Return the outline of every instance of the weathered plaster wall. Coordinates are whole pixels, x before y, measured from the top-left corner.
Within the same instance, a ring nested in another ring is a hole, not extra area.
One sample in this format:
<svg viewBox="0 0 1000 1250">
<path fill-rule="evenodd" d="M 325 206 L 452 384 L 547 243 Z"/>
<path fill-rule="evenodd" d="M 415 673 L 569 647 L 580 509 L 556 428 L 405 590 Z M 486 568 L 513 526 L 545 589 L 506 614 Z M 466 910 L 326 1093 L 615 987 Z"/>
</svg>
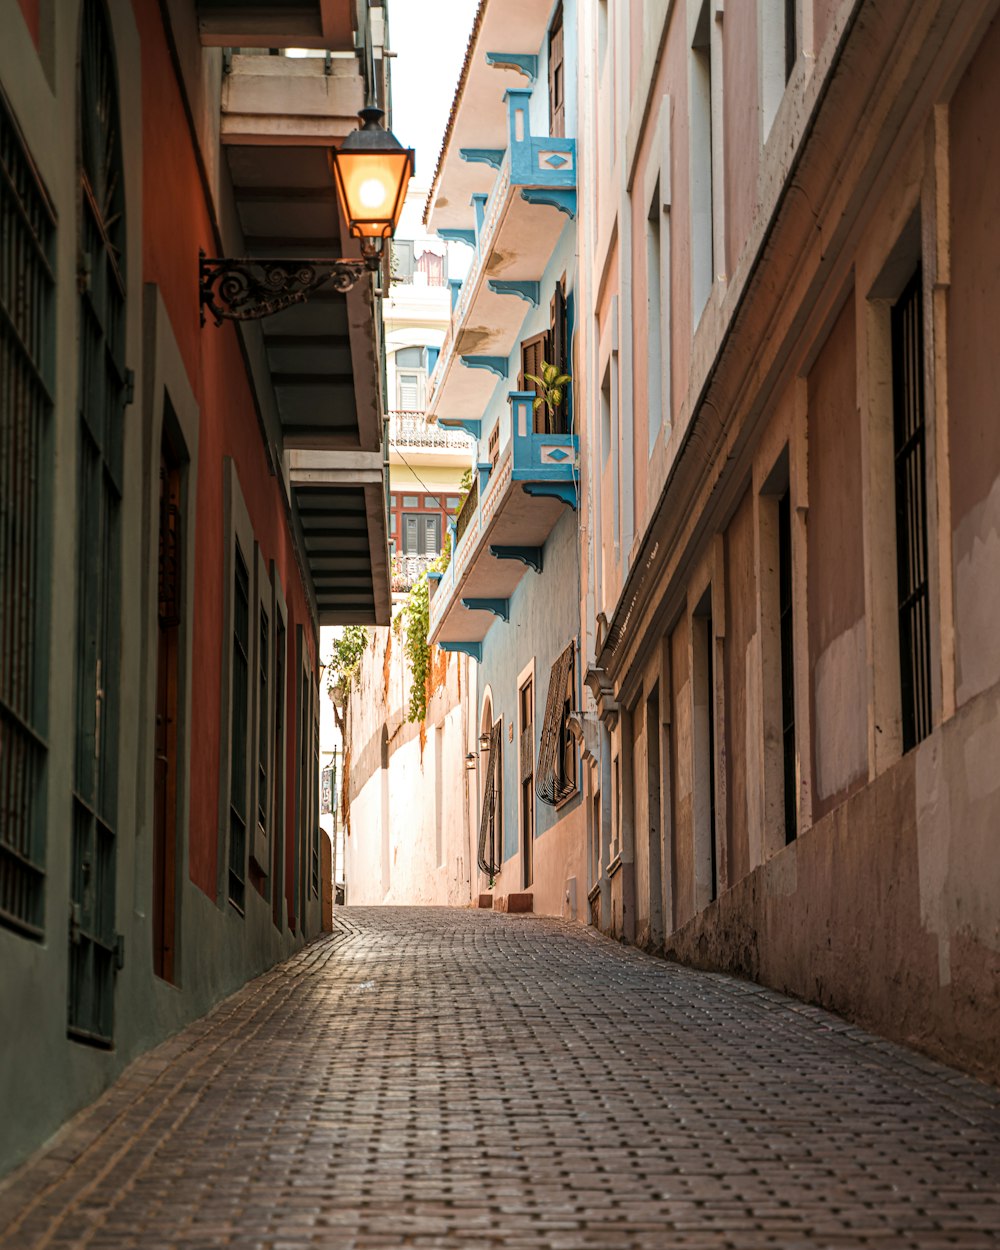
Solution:
<svg viewBox="0 0 1000 1250">
<path fill-rule="evenodd" d="M 808 604 L 812 713 L 814 729 L 813 771 L 817 817 L 828 812 L 865 776 L 867 761 L 865 650 L 860 429 L 855 386 L 855 321 L 853 300 L 847 299 L 809 375 L 809 427 Z"/>
<path fill-rule="evenodd" d="M 518 728 L 518 676 L 534 659 L 534 717 L 536 761 L 552 664 L 567 644 L 577 636 L 579 603 L 576 514 L 567 507 L 544 547 L 542 575 L 527 571 L 510 602 L 510 622 L 497 622 L 486 636 L 478 678 L 477 716 L 481 711 L 488 683 L 492 697 L 493 719 L 503 718 L 503 822 L 504 866 L 495 888 L 498 895 L 522 890 L 519 823 Z M 578 901 L 585 895 L 586 872 L 582 798 L 579 792 L 557 809 L 535 800 L 534 889 L 536 911 L 562 915 L 567 879 L 575 879 Z M 585 910 L 580 900 L 577 905 L 581 918 Z M 577 664 L 576 683 L 579 690 L 580 674 Z"/>
<path fill-rule="evenodd" d="M 78 309 L 77 71 L 80 6 L 77 0 L 27 5 L 28 15 L 41 14 L 41 57 L 17 0 L 0 0 L 0 80 L 57 212 L 55 399 L 52 422 L 51 557 L 45 594 L 52 603 L 49 646 L 45 935 L 41 942 L 0 927 L 4 1031 L 0 1081 L 0 1172 L 13 1165 L 109 1084 L 131 1060 L 300 944 L 303 936 L 274 926 L 270 903 L 249 887 L 245 918 L 216 903 L 220 710 L 222 493 L 223 456 L 235 455 L 262 549 L 280 572 L 288 604 L 290 640 L 298 622 L 311 629 L 277 482 L 266 469 L 244 364 L 231 329 L 199 329 L 196 251 L 213 246 L 210 216 L 156 0 L 109 0 L 120 99 L 127 234 L 126 364 L 135 372 L 134 402 L 124 413 L 124 493 L 121 506 L 122 584 L 115 928 L 124 940 L 124 965 L 116 977 L 114 1050 L 81 1045 L 66 1039 L 69 952 L 67 914 L 69 905 L 75 747 L 75 591 L 77 575 Z M 178 824 L 176 984 L 154 977 L 152 952 L 153 722 L 155 713 L 156 585 L 159 451 L 166 394 L 176 411 L 189 454 L 181 679 L 185 724 L 179 782 L 184 787 Z M 294 780 L 294 708 L 290 665 L 286 778 Z M 221 73 L 217 52 L 199 52 L 198 74 L 210 81 Z M 289 844 L 294 826 L 294 784 L 288 784 L 286 822 Z M 318 927 L 318 901 L 308 921 Z"/>
<path fill-rule="evenodd" d="M 1000 354 L 996 349 L 996 302 L 1000 281 L 1000 147 L 1000 132 L 994 122 L 1000 111 L 1000 20 L 995 20 L 953 98 L 949 112 L 951 196 L 951 285 L 948 297 L 950 480 L 953 508 L 957 702 L 961 703 L 1000 680 L 1000 423 L 997 414 L 997 397 L 1000 393 Z"/>
<path fill-rule="evenodd" d="M 467 905 L 470 899 L 470 844 L 467 812 L 466 727 L 462 702 L 464 657 L 433 651 L 435 683 L 424 724 L 406 721 L 411 679 L 399 639 L 391 629 L 378 629 L 373 636 L 351 690 L 348 718 L 350 825 L 344 842 L 346 895 L 348 904 Z"/>
<path fill-rule="evenodd" d="M 829 1008 L 879 1032 L 995 1081 L 1000 1080 L 1000 924 L 994 900 L 1000 895 L 1000 866 L 989 845 L 1000 820 L 1000 788 L 983 778 L 996 775 L 984 762 L 1000 753 L 1000 693 L 995 690 L 975 698 L 938 732 L 737 884 L 667 940 L 667 955 L 701 967 L 720 968 L 753 978 Z"/>
</svg>

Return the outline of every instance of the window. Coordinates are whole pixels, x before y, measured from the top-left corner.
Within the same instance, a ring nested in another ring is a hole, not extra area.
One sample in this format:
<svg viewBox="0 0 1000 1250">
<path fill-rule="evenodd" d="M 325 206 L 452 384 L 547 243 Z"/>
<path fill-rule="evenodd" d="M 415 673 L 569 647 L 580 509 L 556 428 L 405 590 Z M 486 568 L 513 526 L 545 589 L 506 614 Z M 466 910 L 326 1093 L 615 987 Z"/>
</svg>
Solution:
<svg viewBox="0 0 1000 1250">
<path fill-rule="evenodd" d="M 84 0 L 81 28 L 79 115 L 80 137 L 79 254 L 89 259 L 78 307 L 80 373 L 78 391 L 76 750 L 74 781 L 68 1032 L 74 1039 L 102 1045 L 112 1045 L 114 978 L 116 969 L 115 896 L 117 821 L 121 564 L 121 503 L 123 487 L 123 431 L 127 381 L 124 357 L 126 304 L 124 175 L 118 114 L 116 59 L 103 0 Z"/>
<path fill-rule="evenodd" d="M 404 555 L 439 555 L 441 547 L 441 514 L 402 513 L 402 550 Z"/>
<path fill-rule="evenodd" d="M 550 363 L 550 333 L 546 331 L 523 342 L 521 346 L 521 373 L 518 387 L 523 391 L 534 391 L 536 395 L 542 395 L 543 390 L 540 384 L 530 380 L 528 376 L 542 377 L 542 362 Z M 534 429 L 536 433 L 545 432 L 547 409 L 543 403 L 534 412 Z"/>
<path fill-rule="evenodd" d="M 550 327 L 547 348 L 552 356 L 546 358 L 549 363 L 555 365 L 561 374 L 570 374 L 570 362 L 567 300 L 565 290 L 565 277 L 556 283 L 553 298 L 550 304 Z M 544 422 L 544 433 L 570 433 L 570 391 L 568 387 L 562 402 L 554 413 L 550 413 L 546 407 L 540 407 L 535 415 Z"/>
<path fill-rule="evenodd" d="M 459 507 L 461 503 L 461 499 L 460 496 L 448 496 L 446 499 L 446 506 L 449 511 L 453 511 Z"/>
<path fill-rule="evenodd" d="M 797 835 L 797 790 L 795 728 L 793 601 L 790 494 L 787 487 L 777 503 L 778 555 L 778 606 L 781 688 L 781 716 L 784 824 L 786 845 L 794 841 Z"/>
<path fill-rule="evenodd" d="M 929 734 L 932 724 L 930 618 L 928 567 L 928 534 L 922 324 L 922 272 L 919 266 L 891 311 L 896 518 L 896 541 L 898 584 L 898 612 L 903 750 L 908 751 Z"/>
<path fill-rule="evenodd" d="M 391 276 L 393 280 L 406 283 L 411 282 L 414 270 L 414 245 L 412 241 L 401 240 L 399 241 L 393 240 L 391 244 Z"/>
<path fill-rule="evenodd" d="M 426 375 L 422 372 L 397 372 L 397 410 L 404 412 L 416 412 L 422 410 L 425 395 Z"/>
<path fill-rule="evenodd" d="M 647 357 L 648 433 L 648 448 L 651 453 L 663 421 L 663 389 L 661 364 L 662 322 L 661 285 L 662 275 L 660 182 L 657 178 L 648 212 L 646 232 L 647 288 L 647 318 L 646 327 L 648 339 Z"/>
<path fill-rule="evenodd" d="M 713 131 L 712 116 L 713 81 L 709 0 L 704 0 L 697 22 L 692 47 L 690 74 L 690 117 L 693 323 L 697 325 L 713 286 L 715 263 L 713 238 L 715 189 L 713 183 L 714 152 L 716 137 Z"/>
<path fill-rule="evenodd" d="M 539 799 L 550 806 L 557 806 L 577 791 L 577 748 L 569 728 L 569 717 L 573 710 L 575 694 L 575 645 L 571 642 L 554 662 L 550 674 L 545 713 L 540 736 L 537 767 L 535 771 L 535 792 Z"/>
<path fill-rule="evenodd" d="M 245 904 L 245 889 L 247 830 L 247 739 L 249 722 L 250 586 L 248 566 L 237 541 L 234 564 L 231 653 L 231 689 L 229 819 L 228 899 L 242 914 Z"/>
<path fill-rule="evenodd" d="M 715 722 L 716 684 L 714 660 L 715 642 L 712 612 L 712 592 L 710 586 L 705 592 L 692 617 L 693 709 L 695 863 L 696 900 L 698 908 L 717 898 L 719 890 L 718 861 L 716 839 L 716 735 Z"/>
<path fill-rule="evenodd" d="M 483 779 L 483 798 L 481 811 L 477 861 L 480 870 L 493 880 L 503 863 L 502 837 L 500 823 L 500 796 L 502 789 L 501 749 L 502 723 L 500 718 L 489 730 L 489 747 Z"/>
<path fill-rule="evenodd" d="M 520 827 L 522 842 L 522 876 L 524 889 L 530 888 L 533 878 L 533 848 L 535 824 L 534 759 L 534 679 L 530 677 L 519 688 L 519 771 L 520 807 Z"/>
<path fill-rule="evenodd" d="M 797 10 L 798 0 L 759 0 L 760 44 L 760 85 L 762 129 L 762 142 L 767 139 L 787 84 L 791 77 L 796 62 L 798 49 Z"/>
<path fill-rule="evenodd" d="M 262 606 L 259 611 L 259 622 L 257 668 L 257 830 L 255 845 L 255 857 L 260 867 L 266 872 L 268 868 L 269 812 L 269 763 L 270 729 L 269 670 L 271 659 L 270 636 L 270 623 L 268 614 Z"/>
<path fill-rule="evenodd" d="M 415 272 L 422 276 L 428 286 L 443 286 L 446 280 L 445 263 L 445 257 L 429 250 L 425 250 L 416 262 Z"/>
<path fill-rule="evenodd" d="M 413 509 L 420 507 L 420 500 L 418 495 L 404 495 L 402 498 L 402 508 Z"/>
<path fill-rule="evenodd" d="M 494 425 L 488 437 L 488 458 L 494 469 L 498 463 L 499 455 L 499 419 Z"/>
<path fill-rule="evenodd" d="M 549 134 L 553 137 L 561 137 L 565 135 L 565 97 L 563 13 L 561 3 L 557 8 L 549 31 L 548 44 L 549 90 Z"/>
<path fill-rule="evenodd" d="M 4 380 L 4 398 L 0 408 L 0 548 L 5 554 L 0 566 L 0 812 L 0 921 L 35 937 L 42 937 L 45 867 L 43 783 L 47 752 L 46 741 L 48 618 L 46 589 L 50 564 L 46 535 L 50 513 L 53 317 L 55 218 L 15 124 L 0 96 L 0 246 L 4 260 L 0 272 L 0 372 Z"/>
</svg>

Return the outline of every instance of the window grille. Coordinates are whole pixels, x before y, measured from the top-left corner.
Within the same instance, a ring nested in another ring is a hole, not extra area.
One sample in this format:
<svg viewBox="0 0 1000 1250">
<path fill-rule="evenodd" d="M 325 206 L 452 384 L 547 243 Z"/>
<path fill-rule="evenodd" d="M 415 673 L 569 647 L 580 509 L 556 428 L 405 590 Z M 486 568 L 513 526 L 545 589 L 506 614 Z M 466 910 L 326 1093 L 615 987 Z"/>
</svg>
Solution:
<svg viewBox="0 0 1000 1250">
<path fill-rule="evenodd" d="M 46 538 L 50 495 L 50 432 L 52 405 L 53 316 L 55 217 L 15 123 L 0 95 L 0 343 L 0 678 L 0 906 L 0 921 L 34 936 L 42 936 L 45 875 L 43 781 L 46 758 L 45 724 L 48 617 L 45 592 L 49 562 Z"/>
<path fill-rule="evenodd" d="M 262 609 L 259 616 L 258 669 L 258 741 L 257 764 L 257 819 L 259 827 L 266 834 L 268 824 L 267 817 L 268 787 L 268 712 L 269 621 L 266 612 Z"/>
<path fill-rule="evenodd" d="M 784 818 L 786 845 L 796 839 L 797 830 L 797 799 L 795 749 L 794 650 L 793 638 L 790 497 L 788 490 L 779 498 L 777 510 L 778 528 L 778 590 L 779 612 L 784 798 Z"/>
<path fill-rule="evenodd" d="M 909 750 L 930 733 L 932 720 L 928 558 L 928 535 L 923 368 L 922 307 L 922 273 L 919 267 L 891 311 L 898 590 L 898 619 L 901 674 L 901 705 L 904 752 Z"/>
<path fill-rule="evenodd" d="M 502 848 L 499 844 L 497 814 L 498 801 L 500 744 L 502 725 L 502 720 L 498 720 L 491 730 L 489 750 L 483 784 L 483 802 L 481 814 L 478 849 L 478 867 L 492 879 L 499 871 L 502 864 Z"/>
<path fill-rule="evenodd" d="M 81 28 L 79 117 L 81 154 L 79 228 L 79 381 L 76 753 L 71 908 L 68 1032 L 74 1038 L 103 1045 L 112 1044 L 114 977 L 118 963 L 114 916 L 117 811 L 121 560 L 120 508 L 123 489 L 123 417 L 127 391 L 124 356 L 126 300 L 124 179 L 117 91 L 117 68 L 104 0 L 84 0 Z"/>
<path fill-rule="evenodd" d="M 572 709 L 574 644 L 570 643 L 553 664 L 550 675 L 544 718 L 541 729 L 535 778 L 535 792 L 540 800 L 551 806 L 556 806 L 576 790 L 575 746 L 568 732 L 568 717 Z"/>
<path fill-rule="evenodd" d="M 237 544 L 235 551 L 232 656 L 230 760 L 230 824 L 228 882 L 228 898 L 241 912 L 245 904 L 245 876 L 247 829 L 247 737 L 249 670 L 249 576 L 247 567 Z"/>
<path fill-rule="evenodd" d="M 310 743 L 309 803 L 311 830 L 311 888 L 314 896 L 319 896 L 321 879 L 320 866 L 321 862 L 320 851 L 321 829 L 319 819 L 319 732 L 318 695 L 315 687 L 310 679 L 308 690 L 309 696 Z"/>
</svg>

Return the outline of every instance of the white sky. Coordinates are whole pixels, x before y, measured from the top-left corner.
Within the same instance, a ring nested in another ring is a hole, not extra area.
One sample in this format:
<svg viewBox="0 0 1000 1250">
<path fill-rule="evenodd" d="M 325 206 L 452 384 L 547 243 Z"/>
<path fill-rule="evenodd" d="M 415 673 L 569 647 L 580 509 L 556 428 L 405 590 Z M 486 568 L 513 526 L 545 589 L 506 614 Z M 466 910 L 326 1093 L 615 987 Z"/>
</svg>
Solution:
<svg viewBox="0 0 1000 1250">
<path fill-rule="evenodd" d="M 389 0 L 389 47 L 397 55 L 392 63 L 392 132 L 404 146 L 413 147 L 416 153 L 416 185 L 430 186 L 477 5 L 477 0 Z"/>
</svg>

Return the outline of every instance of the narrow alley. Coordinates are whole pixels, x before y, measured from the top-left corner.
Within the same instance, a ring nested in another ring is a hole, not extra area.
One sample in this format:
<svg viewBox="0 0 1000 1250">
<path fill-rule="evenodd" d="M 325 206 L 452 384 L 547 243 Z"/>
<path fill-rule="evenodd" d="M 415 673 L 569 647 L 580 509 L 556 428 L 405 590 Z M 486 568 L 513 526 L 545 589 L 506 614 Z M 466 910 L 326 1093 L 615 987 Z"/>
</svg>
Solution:
<svg viewBox="0 0 1000 1250">
<path fill-rule="evenodd" d="M 662 1248 L 669 1247 L 990 1247 L 1000 1238 L 1000 1092 L 817 1010 L 750 983 L 675 966 L 561 921 L 443 909 L 339 909 L 336 930 L 265 974 L 126 1070 L 120 1081 L 0 1187 L 0 1245 L 14 1248 L 79 1245 L 97 1249 L 221 1246 L 371 1250 L 384 1247 Z"/>
</svg>

